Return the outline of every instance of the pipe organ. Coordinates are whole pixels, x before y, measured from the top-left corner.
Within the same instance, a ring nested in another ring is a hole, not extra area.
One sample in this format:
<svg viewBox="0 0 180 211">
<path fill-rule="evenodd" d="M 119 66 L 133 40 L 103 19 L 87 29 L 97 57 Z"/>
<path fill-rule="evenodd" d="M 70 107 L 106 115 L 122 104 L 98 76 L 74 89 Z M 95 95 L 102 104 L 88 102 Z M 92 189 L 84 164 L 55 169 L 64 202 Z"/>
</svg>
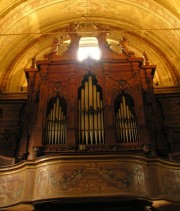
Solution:
<svg viewBox="0 0 180 211">
<path fill-rule="evenodd" d="M 78 103 L 79 103 L 78 107 L 79 117 L 78 121 L 79 121 L 78 127 L 79 135 L 79 144 L 104 144 L 105 141 L 104 136 L 104 127 L 103 108 L 102 91 L 101 87 L 97 84 L 97 81 L 94 75 L 90 74 L 89 74 L 84 77 L 84 78 L 82 82 L 82 86 L 79 88 L 78 93 Z"/>
<path fill-rule="evenodd" d="M 45 59 L 35 61 L 33 57 L 32 66 L 25 69 L 28 84 L 27 103 L 21 115 L 24 119 L 21 136 L 17 143 L 17 162 L 27 159 L 31 162 L 21 162 L 17 166 L 3 167 L 0 174 L 0 199 L 6 211 L 8 204 L 17 205 L 16 210 L 24 210 L 25 203 L 34 205 L 36 210 L 69 210 L 70 206 L 66 206 L 70 201 L 72 206 L 81 204 L 80 209 L 86 208 L 85 204 L 93 204 L 90 210 L 96 209 L 102 201 L 110 200 L 107 204 L 113 202 L 115 206 L 109 206 L 109 210 L 135 210 L 151 210 L 148 205 L 152 199 L 157 198 L 158 200 L 164 197 L 171 201 L 176 201 L 179 193 L 178 184 L 180 174 L 177 170 L 179 166 L 175 163 L 171 166 L 170 161 L 164 161 L 154 157 L 162 149 L 166 150 L 165 139 L 161 130 L 153 89 L 153 79 L 155 67 L 137 56 L 126 48 L 127 38 L 123 39 L 122 53 L 115 54 L 106 41 L 106 29 L 92 26 L 97 29 L 98 41 L 101 52 L 101 58 L 99 62 L 89 58 L 81 62 L 77 61 L 75 53 L 78 49 L 79 33 L 77 37 L 75 30 L 68 34 L 73 37 L 70 46 L 64 54 L 58 56 L 56 53 L 60 44 L 56 42 L 50 54 L 46 54 Z M 20 109 L 18 100 L 14 94 L 14 104 L 11 111 L 10 101 L 4 98 L 3 109 L 7 105 L 5 112 L 7 119 L 1 118 L 5 127 L 11 121 L 7 118 L 13 114 L 13 122 L 7 129 L 7 138 L 0 136 L 5 143 L 11 142 L 11 137 L 14 132 L 10 130 L 17 118 L 19 111 L 14 114 L 15 109 Z M 175 177 L 176 182 L 172 183 L 169 177 Z M 71 25 L 67 32 L 78 26 Z M 169 192 L 170 186 L 174 186 L 173 190 Z M 134 207 L 128 205 L 132 200 Z M 27 210 L 35 210 L 28 206 L 27 206 Z M 0 108 L 0 118 L 3 112 Z M 88 34 L 87 30 L 82 34 Z M 19 185 L 23 186 L 19 191 Z"/>
<path fill-rule="evenodd" d="M 65 144 L 66 142 L 66 103 L 64 99 L 64 98 L 57 96 L 53 98 L 52 98 L 48 104 L 47 111 L 46 122 L 45 127 L 45 131 L 44 136 L 45 134 L 44 140 L 44 144 L 47 145 L 58 145 Z"/>
<path fill-rule="evenodd" d="M 62 55 L 52 54 L 43 60 L 37 60 L 35 65 L 30 68 L 25 69 L 29 85 L 27 111 L 32 118 L 28 118 L 31 122 L 26 124 L 20 145 L 20 151 L 28 151 L 29 155 L 29 159 L 33 158 L 33 147 L 42 149 L 44 155 L 55 152 L 75 152 L 82 149 L 90 152 L 97 151 L 103 151 L 142 150 L 142 145 L 151 144 L 155 148 L 158 141 L 163 145 L 162 140 L 162 134 L 154 114 L 150 115 L 151 112 L 156 110 L 156 105 L 154 101 L 152 81 L 155 69 L 155 65 L 144 64 L 143 57 L 137 57 L 133 54 L 126 54 L 127 52 L 116 54 L 111 50 L 105 39 L 105 33 L 100 34 L 97 39 L 101 50 L 101 58 L 99 62 L 89 58 L 81 62 L 77 62 L 75 52 L 78 52 L 78 40 L 81 36 L 76 36 L 75 32 L 68 35 L 72 38 L 72 42 L 66 52 Z M 32 113 L 33 109 L 38 111 Z"/>
<path fill-rule="evenodd" d="M 139 141 L 138 133 L 137 122 L 135 115 L 133 111 L 133 105 L 132 103 L 128 103 L 129 100 L 129 102 L 131 101 L 131 97 L 127 95 L 120 95 L 116 101 L 115 104 L 115 124 L 116 130 L 117 142 L 122 143 L 138 143 Z"/>
</svg>

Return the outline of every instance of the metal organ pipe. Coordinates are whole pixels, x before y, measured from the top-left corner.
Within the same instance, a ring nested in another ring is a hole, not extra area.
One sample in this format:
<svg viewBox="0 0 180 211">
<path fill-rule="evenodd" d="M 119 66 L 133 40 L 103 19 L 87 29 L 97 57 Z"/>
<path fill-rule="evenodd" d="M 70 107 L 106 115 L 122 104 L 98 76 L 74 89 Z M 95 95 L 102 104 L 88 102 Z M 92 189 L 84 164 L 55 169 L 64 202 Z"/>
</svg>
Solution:
<svg viewBox="0 0 180 211">
<path fill-rule="evenodd" d="M 89 96 L 89 108 L 90 110 L 93 106 L 93 98 L 92 93 L 93 89 L 92 80 L 92 76 L 89 76 L 88 80 L 88 84 L 89 94 L 88 92 Z M 93 115 L 91 114 L 89 114 L 89 126 L 90 140 L 91 144 L 93 144 Z"/>
<path fill-rule="evenodd" d="M 94 128 L 94 132 L 95 144 L 99 143 L 98 142 L 98 138 L 97 133 L 98 135 L 97 129 L 98 131 L 97 122 L 97 115 L 94 115 L 94 123 L 93 121 L 94 125 L 93 123 Z M 93 85 L 93 101 L 94 111 L 97 111 L 97 90 L 95 85 Z"/>
<path fill-rule="evenodd" d="M 66 118 L 65 114 L 63 110 L 63 104 L 61 101 L 62 99 L 58 97 L 57 96 L 54 102 L 53 100 L 53 107 L 52 105 L 50 109 L 49 107 L 48 117 L 47 115 L 46 124 L 45 137 L 44 144 L 49 145 L 58 145 L 65 144 L 66 136 Z"/>
<path fill-rule="evenodd" d="M 101 141 L 101 121 L 100 117 L 101 119 L 100 113 L 99 111 L 97 115 L 98 119 L 98 137 L 100 143 Z M 97 92 L 97 109 L 100 110 L 100 94 L 101 93 Z"/>
<path fill-rule="evenodd" d="M 93 77 L 95 76 L 89 75 L 86 79 L 81 88 L 79 99 L 79 109 L 80 107 L 79 114 L 79 122 L 80 120 L 79 127 L 79 134 L 80 144 L 103 144 L 104 142 L 104 130 L 103 107 L 103 103 L 101 97 L 101 93 L 97 88 L 97 84 L 93 83 L 94 82 Z"/>
<path fill-rule="evenodd" d="M 84 89 L 81 89 L 81 101 L 80 99 L 81 105 L 81 111 L 80 109 L 81 113 L 81 132 L 82 140 L 82 144 L 84 144 L 85 138 L 85 133 L 84 135 L 85 130 L 84 132 L 85 121 L 84 116 L 85 116 L 84 107 Z"/>
<path fill-rule="evenodd" d="M 120 103 L 119 103 L 117 112 L 116 113 L 116 127 L 117 141 L 121 143 L 137 143 L 139 142 L 137 124 L 136 119 L 130 107 L 127 103 L 126 97 L 122 95 L 121 99 Z"/>
<path fill-rule="evenodd" d="M 89 120 L 88 109 L 88 102 L 89 104 L 88 100 L 89 102 L 88 95 L 88 82 L 85 82 L 85 132 L 86 144 L 88 144 L 89 135 L 88 131 L 89 133 L 88 128 L 89 130 L 89 123 L 88 118 Z"/>
<path fill-rule="evenodd" d="M 100 103 L 101 101 L 100 106 L 101 104 L 101 131 L 102 139 L 102 143 L 104 143 L 104 126 L 103 113 L 103 103 L 101 99 Z"/>
</svg>

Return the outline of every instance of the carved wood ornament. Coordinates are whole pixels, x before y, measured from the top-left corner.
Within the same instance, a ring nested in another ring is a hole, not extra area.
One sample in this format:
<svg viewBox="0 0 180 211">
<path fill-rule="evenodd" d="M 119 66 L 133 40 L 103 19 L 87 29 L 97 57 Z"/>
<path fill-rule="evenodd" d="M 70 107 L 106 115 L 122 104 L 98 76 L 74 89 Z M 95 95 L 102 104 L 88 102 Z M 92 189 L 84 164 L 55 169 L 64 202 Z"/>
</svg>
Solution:
<svg viewBox="0 0 180 211">
<path fill-rule="evenodd" d="M 150 127 L 146 121 L 151 122 L 153 121 L 149 115 L 147 118 L 148 108 L 144 104 L 143 97 L 145 93 L 149 97 L 150 101 L 154 100 L 153 96 L 152 85 L 152 78 L 154 74 L 155 66 L 149 65 L 148 58 L 144 51 L 144 59 L 136 57 L 134 53 L 129 50 L 129 42 L 127 37 L 123 37 L 119 44 L 121 51 L 119 54 L 114 53 L 107 44 L 106 37 L 106 32 L 102 30 L 96 34 L 101 52 L 101 57 L 99 61 L 88 58 L 80 63 L 76 59 L 76 55 L 78 48 L 78 44 L 81 36 L 76 32 L 77 28 L 80 29 L 81 25 L 72 23 L 68 28 L 69 32 L 68 36 L 71 38 L 70 46 L 64 54 L 58 56 L 58 47 L 63 43 L 63 39 L 54 38 L 51 48 L 51 52 L 44 57 L 44 60 L 36 60 L 33 57 L 31 68 L 26 70 L 26 74 L 28 78 L 32 78 L 31 83 L 32 88 L 28 92 L 34 92 L 34 100 L 38 98 L 37 105 L 38 110 L 35 114 L 31 113 L 33 121 L 30 133 L 32 134 L 29 141 L 28 148 L 31 157 L 33 152 L 32 147 L 41 148 L 44 154 L 64 151 L 68 152 L 72 147 L 74 151 L 102 151 L 143 150 L 144 144 L 150 144 L 154 150 L 155 145 L 153 137 L 149 136 L 149 132 L 153 134 L 154 128 Z M 49 102 L 56 103 L 49 108 Z M 152 101 L 152 106 L 156 106 Z"/>
</svg>

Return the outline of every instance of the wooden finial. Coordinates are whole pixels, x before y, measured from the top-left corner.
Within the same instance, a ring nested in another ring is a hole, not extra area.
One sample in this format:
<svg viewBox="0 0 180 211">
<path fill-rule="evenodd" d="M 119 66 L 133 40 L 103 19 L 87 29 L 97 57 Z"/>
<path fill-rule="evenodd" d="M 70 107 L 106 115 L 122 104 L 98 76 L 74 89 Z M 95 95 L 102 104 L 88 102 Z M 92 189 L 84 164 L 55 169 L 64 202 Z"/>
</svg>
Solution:
<svg viewBox="0 0 180 211">
<path fill-rule="evenodd" d="M 149 60 L 147 55 L 145 51 L 143 53 L 144 63 L 145 65 L 149 65 L 148 59 Z"/>
<path fill-rule="evenodd" d="M 35 55 L 32 59 L 31 66 L 31 68 L 35 68 L 36 66 L 36 58 Z"/>
<path fill-rule="evenodd" d="M 126 36 L 125 36 L 120 39 L 122 40 L 119 40 L 119 42 L 118 46 L 122 47 L 121 48 L 121 52 L 126 55 L 129 56 L 134 55 L 134 52 L 130 51 L 128 48 L 128 44 L 129 44 L 128 40 Z"/>
</svg>

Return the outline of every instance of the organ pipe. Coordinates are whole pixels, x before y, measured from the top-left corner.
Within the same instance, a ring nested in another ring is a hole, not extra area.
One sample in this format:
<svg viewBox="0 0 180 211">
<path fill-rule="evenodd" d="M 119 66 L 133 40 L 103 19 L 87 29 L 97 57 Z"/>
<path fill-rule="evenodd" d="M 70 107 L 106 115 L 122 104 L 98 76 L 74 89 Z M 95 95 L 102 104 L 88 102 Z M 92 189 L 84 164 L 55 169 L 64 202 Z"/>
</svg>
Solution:
<svg viewBox="0 0 180 211">
<path fill-rule="evenodd" d="M 89 97 L 88 92 L 88 82 L 85 82 L 85 112 L 86 110 L 85 115 L 85 132 L 86 144 L 88 144 L 89 136 L 89 130 L 88 132 L 89 126 L 89 122 L 88 119 L 89 121 L 89 116 L 87 111 L 88 111 L 89 98 L 88 100 Z"/>
<path fill-rule="evenodd" d="M 99 142 L 101 142 L 101 118 L 100 113 L 99 111 L 97 115 L 98 121 L 98 134 Z M 97 106 L 100 111 L 100 94 L 101 93 L 97 92 Z"/>
<path fill-rule="evenodd" d="M 82 89 L 81 92 L 81 101 L 80 99 L 81 105 L 81 112 L 82 110 L 81 115 L 81 130 L 82 140 L 82 144 L 84 144 L 85 139 L 85 135 L 84 134 L 85 130 L 84 125 L 85 127 L 85 122 L 84 118 L 85 114 L 83 111 L 84 111 L 84 89 Z"/>
<path fill-rule="evenodd" d="M 124 95 L 120 97 L 122 99 L 114 103 L 118 103 L 116 111 L 116 120 L 115 125 L 117 137 L 117 141 L 121 143 L 138 143 L 139 141 L 137 125 L 137 122 L 134 114 L 131 107 L 128 103 L 128 101 L 125 96 Z"/>
<path fill-rule="evenodd" d="M 91 75 L 85 76 L 83 83 L 83 84 L 79 89 L 79 101 L 78 99 L 79 105 L 79 125 L 79 143 L 82 144 L 104 144 L 104 127 L 103 110 L 102 91 L 100 87 L 96 84 L 96 80 L 94 76 L 90 74 Z"/>
<path fill-rule="evenodd" d="M 101 99 L 101 105 L 100 103 L 101 107 L 101 131 L 102 139 L 102 143 L 104 143 L 104 127 L 103 114 L 103 103 Z"/>
<path fill-rule="evenodd" d="M 66 105 L 63 98 L 61 97 L 51 98 L 49 105 L 48 103 L 48 109 L 46 121 L 45 131 L 45 135 L 44 144 L 49 145 L 58 145 L 65 144 L 66 136 Z"/>
<path fill-rule="evenodd" d="M 89 91 L 88 89 L 89 93 L 88 92 L 89 96 L 89 108 L 92 108 L 93 104 L 93 98 L 92 93 L 93 89 L 92 80 L 92 76 L 89 76 L 88 81 L 88 87 Z M 90 140 L 91 144 L 93 144 L 93 116 L 91 113 L 89 116 L 89 126 Z"/>
<path fill-rule="evenodd" d="M 97 115 L 94 115 L 94 123 L 93 121 L 94 125 L 93 123 L 94 128 L 94 132 L 95 144 L 99 143 L 98 142 L 97 129 L 98 131 L 97 122 Z M 93 104 L 94 108 L 94 111 L 97 111 L 97 92 L 96 87 L 97 86 L 93 85 L 93 102 L 94 106 Z"/>
</svg>

